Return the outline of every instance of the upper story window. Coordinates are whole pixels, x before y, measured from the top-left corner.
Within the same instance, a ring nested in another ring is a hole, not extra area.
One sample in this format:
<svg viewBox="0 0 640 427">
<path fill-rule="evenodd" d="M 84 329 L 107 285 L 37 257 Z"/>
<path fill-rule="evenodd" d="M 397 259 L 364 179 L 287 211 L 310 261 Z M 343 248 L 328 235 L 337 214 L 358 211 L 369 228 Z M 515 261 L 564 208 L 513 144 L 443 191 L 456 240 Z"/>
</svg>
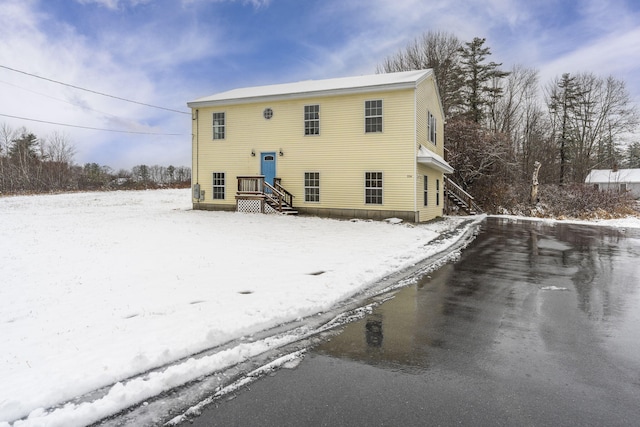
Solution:
<svg viewBox="0 0 640 427">
<path fill-rule="evenodd" d="M 435 145 L 436 145 L 437 139 L 437 134 L 436 119 L 434 115 L 429 112 L 427 113 L 428 125 L 428 137 L 429 141 Z"/>
<path fill-rule="evenodd" d="M 320 124 L 319 117 L 319 105 L 308 105 L 304 107 L 304 121 L 305 135 L 319 135 Z"/>
<path fill-rule="evenodd" d="M 372 100 L 368 101 L 365 101 L 365 133 L 382 132 L 383 114 L 382 100 Z"/>
<path fill-rule="evenodd" d="M 223 112 L 219 112 L 217 113 L 213 113 L 213 140 L 225 139 L 225 130 L 226 126 L 225 113 Z"/>
</svg>

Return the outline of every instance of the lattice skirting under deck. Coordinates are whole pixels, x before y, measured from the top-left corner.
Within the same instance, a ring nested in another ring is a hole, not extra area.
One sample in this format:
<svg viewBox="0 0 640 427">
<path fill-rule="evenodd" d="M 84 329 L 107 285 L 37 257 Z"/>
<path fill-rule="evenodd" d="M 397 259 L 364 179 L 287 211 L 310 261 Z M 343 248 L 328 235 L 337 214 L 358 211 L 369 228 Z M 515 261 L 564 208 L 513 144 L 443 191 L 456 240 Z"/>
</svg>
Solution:
<svg viewBox="0 0 640 427">
<path fill-rule="evenodd" d="M 261 207 L 263 203 L 261 200 L 243 200 L 241 199 L 237 201 L 237 212 L 250 213 L 261 213 Z M 278 211 L 273 208 L 269 205 L 265 203 L 264 206 L 264 213 L 271 214 L 278 213 Z"/>
</svg>

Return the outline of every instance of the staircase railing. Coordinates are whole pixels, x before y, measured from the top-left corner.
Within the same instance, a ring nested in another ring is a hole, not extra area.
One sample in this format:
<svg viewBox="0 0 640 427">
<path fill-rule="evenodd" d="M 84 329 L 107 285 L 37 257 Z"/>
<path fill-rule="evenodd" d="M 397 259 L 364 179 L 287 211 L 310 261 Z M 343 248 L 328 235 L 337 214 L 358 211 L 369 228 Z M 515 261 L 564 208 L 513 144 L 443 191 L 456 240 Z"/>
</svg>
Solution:
<svg viewBox="0 0 640 427">
<path fill-rule="evenodd" d="M 264 212 L 264 205 L 266 201 L 275 209 L 282 213 L 285 210 L 292 211 L 293 207 L 293 195 L 281 186 L 281 179 L 277 178 L 274 179 L 274 186 L 265 181 L 264 176 L 259 175 L 257 176 L 238 176 L 238 189 L 236 195 L 236 200 L 261 200 L 260 212 Z"/>
<path fill-rule="evenodd" d="M 294 196 L 281 185 L 281 179 L 279 178 L 275 178 L 274 181 L 274 188 L 280 192 L 283 196 L 285 203 L 289 205 L 291 207 L 293 207 L 293 200 Z"/>
<path fill-rule="evenodd" d="M 267 182 L 263 182 L 266 189 L 271 190 L 270 192 L 268 191 L 265 192 L 266 197 L 270 199 L 276 203 L 276 208 L 279 212 L 283 212 L 283 208 L 286 204 L 285 200 L 286 196 L 276 188 Z"/>
<path fill-rule="evenodd" d="M 481 213 L 483 212 L 479 205 L 475 201 L 474 197 L 468 193 L 449 178 L 444 175 L 445 192 L 448 194 L 451 194 L 456 198 L 461 201 L 463 209 L 464 209 L 469 213 Z"/>
</svg>

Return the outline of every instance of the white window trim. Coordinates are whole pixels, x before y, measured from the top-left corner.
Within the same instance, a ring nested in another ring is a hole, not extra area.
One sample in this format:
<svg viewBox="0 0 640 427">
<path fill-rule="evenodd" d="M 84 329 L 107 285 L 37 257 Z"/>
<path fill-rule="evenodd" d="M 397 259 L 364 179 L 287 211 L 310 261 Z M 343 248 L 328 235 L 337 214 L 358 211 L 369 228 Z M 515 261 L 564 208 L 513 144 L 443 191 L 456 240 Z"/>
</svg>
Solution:
<svg viewBox="0 0 640 427">
<path fill-rule="evenodd" d="M 320 136 L 321 123 L 320 122 L 320 104 L 307 104 L 309 105 L 305 105 L 303 109 L 303 113 L 305 116 L 303 119 L 303 132 L 305 137 L 315 137 Z M 317 105 L 318 109 L 317 113 L 319 118 L 315 119 L 306 119 L 306 108 L 308 107 L 312 107 Z M 307 134 L 306 131 L 306 126 L 307 122 L 314 122 L 312 121 L 317 121 L 318 127 L 317 125 L 318 131 L 318 133 L 314 134 Z"/>
<path fill-rule="evenodd" d="M 423 175 L 423 206 L 425 207 L 429 206 L 428 201 L 429 190 L 428 187 L 428 177 L 427 175 Z"/>
<path fill-rule="evenodd" d="M 380 98 L 376 99 L 371 99 L 365 100 L 364 105 L 364 134 L 375 134 L 384 132 L 384 100 Z M 376 102 L 380 101 L 381 108 L 382 112 L 379 116 L 378 115 L 372 116 L 367 116 L 367 102 Z M 367 118 L 376 118 L 380 117 L 381 121 L 381 127 L 380 131 L 371 132 L 367 132 Z"/>
<path fill-rule="evenodd" d="M 212 200 L 225 200 L 227 195 L 226 188 L 227 181 L 226 178 L 226 172 L 212 172 Z M 215 182 L 215 174 L 222 174 L 223 184 L 221 185 L 216 185 Z M 218 198 L 214 196 L 216 195 L 215 190 L 216 188 L 222 188 L 224 197 L 222 198 Z"/>
<path fill-rule="evenodd" d="M 427 127 L 428 135 L 428 139 L 433 145 L 437 145 L 437 121 L 435 116 L 429 111 L 427 111 L 427 117 L 428 129 Z M 432 137 L 433 134 L 433 139 Z"/>
<path fill-rule="evenodd" d="M 227 136 L 227 123 L 226 112 L 224 111 L 216 111 L 212 113 L 212 140 L 217 141 L 219 141 L 226 140 Z M 221 138 L 215 138 L 216 132 L 215 119 L 215 115 L 217 114 L 222 114 L 223 116 L 224 124 L 221 126 L 223 131 L 223 137 Z"/>
<path fill-rule="evenodd" d="M 365 171 L 364 176 L 364 192 L 363 190 L 364 198 L 364 205 L 375 205 L 380 206 L 384 204 L 384 173 L 381 171 Z M 383 186 L 379 187 L 367 187 L 367 173 L 372 174 L 380 174 L 380 180 Z M 371 189 L 380 190 L 380 203 L 367 203 L 367 189 Z"/>
<path fill-rule="evenodd" d="M 304 202 L 307 203 L 320 203 L 321 198 L 320 197 L 320 172 L 318 171 L 305 171 L 303 174 L 303 180 L 304 198 Z M 313 173 L 318 175 L 318 185 L 317 187 L 313 186 L 307 186 L 306 183 L 307 183 L 306 174 L 311 174 Z M 318 199 L 317 201 L 313 201 L 307 200 L 307 191 L 306 193 L 307 188 L 312 189 L 313 187 L 313 189 L 317 188 L 318 190 Z"/>
</svg>

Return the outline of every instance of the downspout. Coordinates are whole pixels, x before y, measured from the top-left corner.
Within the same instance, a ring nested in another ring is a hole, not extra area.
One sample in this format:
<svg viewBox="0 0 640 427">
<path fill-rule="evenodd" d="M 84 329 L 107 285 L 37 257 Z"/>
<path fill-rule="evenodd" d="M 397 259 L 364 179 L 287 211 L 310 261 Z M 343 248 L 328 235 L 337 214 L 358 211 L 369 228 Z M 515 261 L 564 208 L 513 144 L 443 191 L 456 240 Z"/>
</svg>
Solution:
<svg viewBox="0 0 640 427">
<path fill-rule="evenodd" d="M 199 110 L 197 108 L 195 111 L 195 116 L 191 119 L 195 121 L 195 136 L 194 134 L 195 140 L 196 151 L 195 170 L 196 168 L 195 175 L 195 186 L 192 182 L 192 197 L 195 196 L 193 189 L 197 186 L 199 189 L 199 131 L 198 114 Z M 197 198 L 194 197 L 199 205 L 200 201 L 200 197 L 199 193 Z"/>
<path fill-rule="evenodd" d="M 414 171 L 413 176 L 413 185 L 414 189 L 413 193 L 414 209 L 414 220 L 416 223 L 419 222 L 419 213 L 417 207 L 417 143 L 418 145 L 417 136 L 417 125 L 418 116 L 417 93 L 417 84 L 415 89 L 414 87 L 414 130 L 413 134 L 414 138 L 414 142 L 413 147 L 414 147 L 413 164 Z"/>
</svg>

